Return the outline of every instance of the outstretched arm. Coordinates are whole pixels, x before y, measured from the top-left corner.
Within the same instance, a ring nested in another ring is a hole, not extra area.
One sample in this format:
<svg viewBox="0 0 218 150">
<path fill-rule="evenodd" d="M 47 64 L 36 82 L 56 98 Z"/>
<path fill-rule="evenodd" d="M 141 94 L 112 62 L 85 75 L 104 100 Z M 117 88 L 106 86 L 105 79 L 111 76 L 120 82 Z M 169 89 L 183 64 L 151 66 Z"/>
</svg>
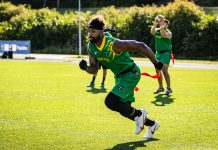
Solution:
<svg viewBox="0 0 218 150">
<path fill-rule="evenodd" d="M 156 60 L 155 56 L 153 52 L 145 43 L 136 41 L 134 40 L 118 40 L 113 44 L 113 48 L 114 52 L 119 54 L 120 53 L 124 51 L 135 52 L 137 52 L 143 55 L 144 56 L 149 58 L 152 63 L 155 63 L 156 61 Z"/>
<path fill-rule="evenodd" d="M 146 57 L 148 57 L 153 64 L 154 64 L 156 69 L 161 70 L 163 64 L 161 62 L 157 61 L 153 52 L 145 43 L 136 41 L 134 40 L 119 40 L 115 41 L 112 48 L 114 52 L 118 54 L 125 51 L 133 52 L 137 52 L 141 54 Z"/>
</svg>

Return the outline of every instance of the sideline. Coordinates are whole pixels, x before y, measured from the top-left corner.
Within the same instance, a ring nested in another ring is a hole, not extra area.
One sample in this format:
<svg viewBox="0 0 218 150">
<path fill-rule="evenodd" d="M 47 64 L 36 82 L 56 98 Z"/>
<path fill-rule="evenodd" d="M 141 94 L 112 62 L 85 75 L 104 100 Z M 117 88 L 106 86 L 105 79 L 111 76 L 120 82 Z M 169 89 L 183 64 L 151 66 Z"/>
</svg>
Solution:
<svg viewBox="0 0 218 150">
<path fill-rule="evenodd" d="M 26 55 L 18 54 L 14 54 L 13 56 L 15 60 L 19 60 L 34 61 L 52 62 L 68 62 L 78 64 L 80 61 L 82 59 L 88 60 L 87 56 L 83 57 L 85 58 L 78 58 L 78 55 L 68 55 L 50 54 L 32 54 Z M 184 68 L 201 69 L 211 69 L 218 70 L 218 64 L 212 64 L 194 63 L 189 63 L 177 62 L 171 67 L 180 68 Z M 153 64 L 151 62 L 147 61 L 137 61 L 136 59 L 135 63 L 139 66 L 153 66 Z M 35 57 L 35 59 L 25 59 L 25 57 Z"/>
</svg>

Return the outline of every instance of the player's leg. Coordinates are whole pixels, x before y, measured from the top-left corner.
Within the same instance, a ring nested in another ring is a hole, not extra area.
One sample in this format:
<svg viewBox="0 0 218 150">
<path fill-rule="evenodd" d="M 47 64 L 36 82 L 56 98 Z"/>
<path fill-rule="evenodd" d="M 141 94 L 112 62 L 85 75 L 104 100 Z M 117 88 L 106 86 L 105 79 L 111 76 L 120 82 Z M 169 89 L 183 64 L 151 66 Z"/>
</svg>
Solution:
<svg viewBox="0 0 218 150">
<path fill-rule="evenodd" d="M 153 126 L 155 123 L 156 122 L 147 118 L 144 125 L 149 126 Z M 129 118 L 129 119 L 134 121 L 134 117 L 130 115 L 126 114 L 123 114 L 121 111 L 120 113 L 121 115 L 127 118 Z M 130 101 L 125 102 L 131 106 L 132 102 Z"/>
<path fill-rule="evenodd" d="M 141 111 L 143 115 L 142 115 L 138 117 L 134 117 L 136 118 L 131 117 L 131 115 L 122 114 L 122 113 L 120 114 L 126 117 L 131 119 L 132 120 L 134 119 L 136 123 L 136 128 L 135 133 L 138 134 L 143 130 L 144 125 L 147 126 L 148 126 L 146 134 L 143 136 L 146 138 L 152 138 L 154 134 L 155 130 L 157 130 L 159 127 L 159 123 L 155 121 L 148 118 L 147 115 L 147 111 L 146 113 L 145 109 L 142 109 Z M 134 96 L 134 91 L 131 92 L 133 93 L 130 93 L 126 99 L 133 100 L 131 99 L 135 99 Z M 131 105 L 132 101 L 128 101 L 125 103 L 129 103 L 127 104 Z M 143 116 L 144 114 L 145 118 L 141 116 Z"/>
<path fill-rule="evenodd" d="M 135 101 L 134 94 L 134 89 L 141 77 L 140 74 L 141 74 L 140 70 L 136 65 L 133 69 L 135 73 L 131 72 L 131 71 L 120 76 L 115 78 L 115 83 L 116 83 L 112 90 L 108 95 L 105 100 L 105 103 L 108 108 L 114 111 L 116 111 L 123 115 L 123 116 L 136 121 L 136 127 L 135 134 L 139 134 L 143 129 L 144 127 L 144 123 L 146 116 L 146 111 L 144 110 L 139 110 L 134 108 L 126 102 L 131 102 Z"/>
<path fill-rule="evenodd" d="M 172 91 L 170 84 L 170 76 L 168 72 L 168 65 L 164 65 L 162 69 L 165 80 L 167 85 L 167 90 L 166 88 L 165 94 L 167 95 L 173 92 Z"/>
<path fill-rule="evenodd" d="M 164 91 L 163 84 L 163 77 L 161 69 L 160 71 L 156 70 L 156 73 L 161 75 L 160 76 L 157 80 L 158 80 L 158 84 L 159 86 L 154 92 L 154 94 L 156 94 L 160 92 L 163 92 Z M 161 54 L 156 53 L 155 56 L 157 60 L 161 60 Z"/>
<path fill-rule="evenodd" d="M 129 103 L 121 101 L 122 98 L 118 96 L 111 92 L 107 95 L 107 96 L 105 100 L 105 105 L 110 109 L 114 111 L 116 111 L 123 115 L 124 116 L 130 119 L 130 120 L 134 120 L 134 118 L 139 116 L 143 113 L 141 111 L 136 109 L 132 107 Z"/>
<path fill-rule="evenodd" d="M 148 126 L 147 130 L 144 136 L 142 137 L 147 138 L 152 138 L 156 129 L 157 131 L 160 126 L 159 123 L 153 120 L 150 120 L 150 119 L 146 117 L 145 124 L 143 125 Z M 134 117 L 130 116 L 132 115 L 128 115 L 120 113 L 122 115 L 127 118 L 128 118 L 132 120 L 134 120 Z M 129 101 L 127 102 L 130 106 L 132 102 Z"/>
<path fill-rule="evenodd" d="M 159 92 L 163 92 L 164 91 L 163 84 L 163 77 L 161 69 L 160 71 L 156 70 L 156 73 L 161 75 L 160 76 L 157 80 L 158 80 L 158 84 L 159 86 L 154 92 L 154 94 L 158 94 Z"/>
<path fill-rule="evenodd" d="M 170 84 L 170 76 L 168 71 L 169 65 L 171 58 L 170 54 L 171 53 L 167 52 L 165 53 L 164 53 L 161 60 L 164 64 L 163 68 L 162 69 L 163 74 L 167 85 L 167 90 L 166 88 L 165 94 L 167 95 L 173 92 L 172 91 Z"/>
<path fill-rule="evenodd" d="M 121 115 L 133 121 L 134 121 L 134 116 L 127 114 L 123 114 L 125 113 L 120 112 Z M 125 102 L 131 106 L 131 103 L 133 103 L 129 101 Z"/>
<path fill-rule="evenodd" d="M 144 137 L 146 138 L 150 138 L 153 137 L 154 132 L 157 128 L 158 130 L 159 125 L 158 123 L 154 121 L 147 118 L 147 113 L 144 109 L 140 110 L 135 108 L 131 106 L 131 102 L 122 102 L 120 97 L 111 92 L 107 95 L 107 96 L 105 100 L 105 105 L 110 109 L 118 112 L 123 116 L 131 120 L 136 122 L 136 125 L 135 134 L 139 134 L 144 128 L 144 125 L 149 126 L 149 127 Z"/>
<path fill-rule="evenodd" d="M 144 123 L 146 118 L 146 114 L 147 114 L 145 110 L 140 110 L 133 107 L 126 102 L 121 101 L 122 98 L 118 96 L 111 92 L 107 95 L 107 96 L 105 100 L 105 105 L 110 109 L 114 111 L 118 112 L 123 116 L 129 119 L 137 121 L 136 122 L 136 127 L 135 134 L 139 134 L 144 128 Z"/>
<path fill-rule="evenodd" d="M 95 81 L 97 74 L 94 74 L 92 78 L 92 80 L 89 85 L 86 86 L 88 87 L 94 87 L 95 85 Z"/>
<path fill-rule="evenodd" d="M 147 118 L 147 112 L 143 109 L 139 110 L 131 106 L 131 103 L 135 101 L 134 94 L 134 88 L 137 84 L 139 81 L 141 77 L 140 74 L 141 74 L 140 70 L 137 66 L 135 67 L 134 68 L 134 72 L 138 72 L 136 73 L 130 72 L 126 74 L 119 78 L 116 78 L 116 84 L 112 90 L 112 92 L 110 92 L 106 98 L 105 103 L 108 108 L 114 111 L 116 111 L 120 113 L 123 116 L 127 118 L 135 121 L 136 125 L 135 134 L 139 134 L 144 128 L 144 125 L 154 126 L 154 122 Z"/>
<path fill-rule="evenodd" d="M 104 83 L 106 78 L 107 73 L 107 69 L 106 68 L 105 70 L 103 66 L 103 76 L 101 86 L 102 88 L 106 87 L 104 85 L 106 84 Z"/>
<path fill-rule="evenodd" d="M 156 129 L 157 130 L 159 127 L 159 123 L 155 121 L 150 119 L 147 117 L 147 113 L 146 111 L 142 109 L 141 111 L 145 111 L 146 113 L 145 115 L 146 117 L 144 121 L 144 125 L 147 126 L 148 126 L 148 128 L 146 134 L 144 136 L 145 138 L 149 138 L 153 137 L 153 135 Z M 135 133 L 139 133 L 138 132 L 140 133 L 141 129 L 140 122 L 140 117 L 133 118 L 131 115 L 128 115 L 120 113 L 122 115 L 125 117 L 130 118 L 128 119 L 135 120 L 136 122 L 136 128 Z M 134 100 L 134 92 L 133 90 L 131 94 L 129 94 L 129 95 L 126 99 L 132 100 L 133 98 Z M 125 103 L 129 103 L 127 104 L 131 105 L 132 101 L 128 101 Z M 141 119 L 142 121 L 142 118 Z"/>
</svg>

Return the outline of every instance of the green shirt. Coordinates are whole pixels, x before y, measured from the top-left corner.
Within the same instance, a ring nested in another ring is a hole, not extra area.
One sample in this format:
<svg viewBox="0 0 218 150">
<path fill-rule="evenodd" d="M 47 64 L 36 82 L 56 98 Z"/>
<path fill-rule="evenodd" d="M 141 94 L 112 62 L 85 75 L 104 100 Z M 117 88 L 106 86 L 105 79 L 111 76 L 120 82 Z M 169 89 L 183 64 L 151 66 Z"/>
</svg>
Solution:
<svg viewBox="0 0 218 150">
<path fill-rule="evenodd" d="M 115 76 L 122 72 L 123 71 L 131 67 L 134 63 L 130 56 L 128 52 L 123 52 L 119 54 L 115 54 L 113 50 L 112 51 L 112 46 L 113 44 L 117 39 L 111 36 L 108 36 L 104 35 L 102 42 L 100 47 L 97 47 L 95 43 L 88 42 L 88 50 L 90 55 L 95 58 L 104 66 L 112 71 L 115 75 Z"/>
<path fill-rule="evenodd" d="M 170 50 L 171 52 L 172 48 L 172 38 L 165 38 L 161 37 L 160 29 L 157 29 L 155 36 L 154 34 L 155 38 L 155 50 L 158 52 L 160 52 L 164 50 Z"/>
<path fill-rule="evenodd" d="M 104 35 L 109 36 L 113 37 L 112 36 L 109 32 L 108 32 L 104 32 Z"/>
</svg>

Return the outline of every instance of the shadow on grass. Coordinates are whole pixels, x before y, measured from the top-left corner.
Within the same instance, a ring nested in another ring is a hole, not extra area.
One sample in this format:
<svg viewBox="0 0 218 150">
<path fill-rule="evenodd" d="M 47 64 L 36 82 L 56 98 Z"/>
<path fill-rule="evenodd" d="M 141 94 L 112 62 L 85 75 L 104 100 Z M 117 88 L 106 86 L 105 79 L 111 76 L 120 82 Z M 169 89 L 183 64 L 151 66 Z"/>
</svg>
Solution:
<svg viewBox="0 0 218 150">
<path fill-rule="evenodd" d="M 92 88 L 88 90 L 85 91 L 93 93 L 94 94 L 103 93 L 107 93 L 107 89 L 105 88 Z"/>
<path fill-rule="evenodd" d="M 165 106 L 169 104 L 173 103 L 175 98 L 171 98 L 171 95 L 158 94 L 158 95 L 154 97 L 155 99 L 155 101 L 150 102 L 154 104 L 157 106 Z"/>
<path fill-rule="evenodd" d="M 145 143 L 154 141 L 158 141 L 160 139 L 152 138 L 150 139 L 140 141 L 130 142 L 118 144 L 113 147 L 109 149 L 105 149 L 108 150 L 134 150 L 141 147 L 142 149 L 142 147 L 146 147 Z"/>
</svg>

